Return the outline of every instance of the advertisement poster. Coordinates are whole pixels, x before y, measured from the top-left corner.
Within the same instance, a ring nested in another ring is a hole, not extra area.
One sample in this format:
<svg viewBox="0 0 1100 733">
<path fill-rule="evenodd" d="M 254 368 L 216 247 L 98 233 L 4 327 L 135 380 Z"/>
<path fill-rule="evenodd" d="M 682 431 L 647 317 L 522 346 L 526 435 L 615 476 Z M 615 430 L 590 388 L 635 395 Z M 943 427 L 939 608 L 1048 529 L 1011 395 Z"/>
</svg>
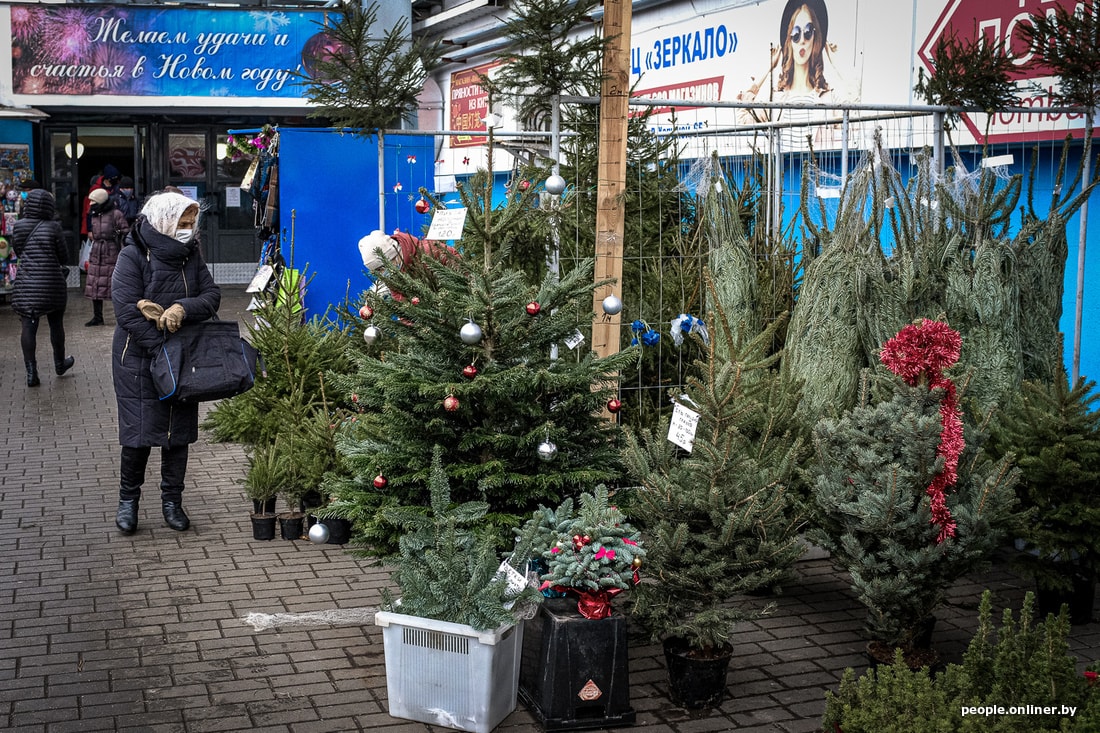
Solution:
<svg viewBox="0 0 1100 733">
<path fill-rule="evenodd" d="M 485 133 L 486 129 L 483 120 L 488 111 L 488 92 L 481 84 L 482 77 L 489 77 L 492 70 L 499 66 L 501 62 L 492 62 L 454 73 L 451 77 L 449 113 L 449 129 L 459 131 L 474 133 Z M 485 144 L 486 138 L 484 134 L 470 134 L 450 136 L 450 148 L 479 146 Z"/>
<path fill-rule="evenodd" d="M 747 6 L 695 13 L 667 12 L 636 16 L 631 46 L 631 80 L 639 97 L 707 102 L 770 102 L 802 105 L 801 109 L 750 110 L 691 106 L 658 107 L 652 126 L 655 130 L 706 133 L 739 131 L 742 137 L 730 152 L 747 152 L 751 137 L 777 124 L 823 123 L 812 127 L 784 127 L 779 142 L 785 151 L 837 148 L 840 144 L 836 104 L 902 106 L 926 104 L 913 90 L 921 72 L 929 74 L 934 46 L 941 36 L 1002 45 L 1015 59 L 1020 106 L 1038 109 L 1051 106 L 1050 94 L 1056 81 L 1043 69 L 1034 69 L 1019 31 L 1033 13 L 1048 13 L 1057 4 L 1072 10 L 1076 0 L 911 0 L 872 3 L 855 0 L 766 0 Z M 960 142 L 982 141 L 989 120 L 989 143 L 1063 138 L 1069 130 L 1080 136 L 1084 120 L 1079 116 L 1037 112 L 1033 114 L 964 115 Z M 873 123 L 849 130 L 849 147 L 867 144 Z"/>
<path fill-rule="evenodd" d="M 13 92 L 18 95 L 100 95 L 302 98 L 301 75 L 312 75 L 317 59 L 331 52 L 331 41 L 324 32 L 325 13 L 316 12 L 217 10 L 123 6 L 34 4 L 10 6 Z"/>
</svg>

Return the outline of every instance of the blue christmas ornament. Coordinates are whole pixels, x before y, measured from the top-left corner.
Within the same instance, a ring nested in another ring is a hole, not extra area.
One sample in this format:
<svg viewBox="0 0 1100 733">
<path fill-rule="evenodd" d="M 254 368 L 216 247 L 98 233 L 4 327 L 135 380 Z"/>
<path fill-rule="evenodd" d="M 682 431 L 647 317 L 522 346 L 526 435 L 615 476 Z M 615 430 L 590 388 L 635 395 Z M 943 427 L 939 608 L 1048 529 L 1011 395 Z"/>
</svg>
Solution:
<svg viewBox="0 0 1100 733">
<path fill-rule="evenodd" d="M 634 320 L 631 324 L 631 328 L 632 332 L 637 333 L 641 333 L 648 329 L 646 325 L 642 320 Z"/>
<path fill-rule="evenodd" d="M 678 346 L 682 345 L 684 334 L 695 333 L 699 335 L 705 344 L 709 344 L 709 335 L 707 331 L 705 322 L 686 313 L 683 313 L 672 320 L 671 336 L 674 342 Z"/>
</svg>

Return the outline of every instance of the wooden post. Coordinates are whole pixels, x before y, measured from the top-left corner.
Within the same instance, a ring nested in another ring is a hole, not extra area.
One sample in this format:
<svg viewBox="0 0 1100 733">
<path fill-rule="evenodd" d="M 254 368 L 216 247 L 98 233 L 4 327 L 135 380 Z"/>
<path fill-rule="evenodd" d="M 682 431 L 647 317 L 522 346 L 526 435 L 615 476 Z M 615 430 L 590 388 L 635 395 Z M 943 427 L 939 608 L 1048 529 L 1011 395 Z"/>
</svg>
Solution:
<svg viewBox="0 0 1100 733">
<path fill-rule="evenodd" d="M 592 329 L 593 349 L 598 356 L 609 356 L 620 351 L 621 314 L 609 316 L 602 311 L 602 300 L 614 292 L 621 298 L 621 286 L 623 255 L 625 182 L 627 157 L 627 133 L 630 89 L 629 66 L 631 26 L 631 0 L 604 0 L 604 37 L 609 39 L 603 58 L 604 77 L 601 93 L 594 281 L 614 279 L 615 283 L 594 290 L 593 310 L 597 317 Z"/>
</svg>

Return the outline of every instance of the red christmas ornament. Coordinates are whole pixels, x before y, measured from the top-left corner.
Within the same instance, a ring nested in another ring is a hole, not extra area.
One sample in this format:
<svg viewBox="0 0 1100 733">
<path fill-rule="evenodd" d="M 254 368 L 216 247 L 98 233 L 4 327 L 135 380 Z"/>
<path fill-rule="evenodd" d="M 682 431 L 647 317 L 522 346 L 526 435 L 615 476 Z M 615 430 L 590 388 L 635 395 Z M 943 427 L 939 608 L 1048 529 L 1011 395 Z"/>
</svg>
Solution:
<svg viewBox="0 0 1100 733">
<path fill-rule="evenodd" d="M 423 214 L 427 213 L 430 209 L 430 203 L 426 199 L 422 198 L 415 203 L 415 208 L 418 213 Z"/>
<path fill-rule="evenodd" d="M 530 186 L 530 182 L 526 180 L 524 180 L 519 183 L 521 190 L 527 190 Z"/>
<path fill-rule="evenodd" d="M 375 488 L 380 490 L 385 488 L 388 484 L 388 479 L 381 474 L 378 474 L 373 480 L 373 485 Z"/>
<path fill-rule="evenodd" d="M 420 301 L 419 297 L 413 296 L 410 301 L 412 305 L 419 305 Z"/>
<path fill-rule="evenodd" d="M 617 414 L 621 410 L 622 406 L 621 401 L 615 398 L 613 398 L 608 401 L 606 406 L 608 411 L 613 414 Z"/>
<path fill-rule="evenodd" d="M 359 313 L 360 317 L 365 320 L 371 318 L 373 315 L 373 309 L 368 305 L 364 305 L 360 308 Z"/>
<path fill-rule="evenodd" d="M 476 377 L 478 373 L 476 366 L 471 364 L 463 368 L 462 373 L 463 376 L 468 379 L 472 379 Z"/>
<path fill-rule="evenodd" d="M 444 399 L 443 404 L 444 409 L 449 412 L 454 412 L 459 409 L 460 403 L 458 399 L 455 396 L 451 395 Z"/>
<path fill-rule="evenodd" d="M 525 308 L 527 313 L 531 316 L 537 316 L 541 310 L 541 305 L 537 301 L 533 301 L 528 303 Z"/>
</svg>

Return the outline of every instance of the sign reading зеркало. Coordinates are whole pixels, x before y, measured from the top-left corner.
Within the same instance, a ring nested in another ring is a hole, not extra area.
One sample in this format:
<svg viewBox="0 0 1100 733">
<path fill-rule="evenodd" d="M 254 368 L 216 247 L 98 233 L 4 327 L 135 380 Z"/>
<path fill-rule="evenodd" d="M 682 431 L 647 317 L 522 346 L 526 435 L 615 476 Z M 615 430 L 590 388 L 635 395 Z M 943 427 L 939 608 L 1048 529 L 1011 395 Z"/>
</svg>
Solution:
<svg viewBox="0 0 1100 733">
<path fill-rule="evenodd" d="M 297 73 L 312 75 L 317 61 L 333 51 L 332 40 L 323 31 L 324 12 L 251 11 L 87 5 L 10 5 L 13 93 L 29 95 L 103 95 L 301 98 L 302 90 Z"/>
</svg>

